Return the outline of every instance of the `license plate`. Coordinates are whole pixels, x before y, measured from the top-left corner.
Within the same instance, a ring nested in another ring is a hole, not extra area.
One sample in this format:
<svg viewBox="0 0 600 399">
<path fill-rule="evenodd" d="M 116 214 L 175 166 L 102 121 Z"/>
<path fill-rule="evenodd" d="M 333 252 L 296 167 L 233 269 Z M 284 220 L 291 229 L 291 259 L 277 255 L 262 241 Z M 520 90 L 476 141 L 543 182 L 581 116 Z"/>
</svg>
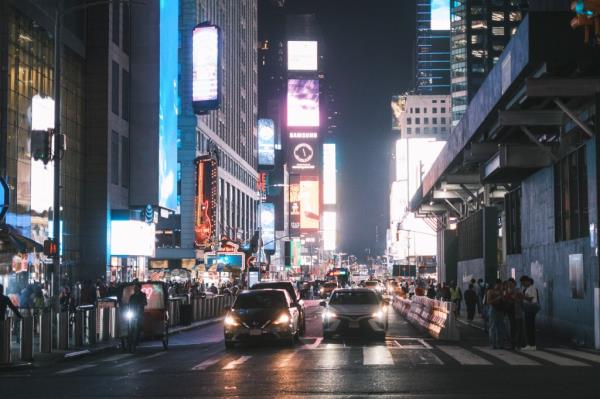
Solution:
<svg viewBox="0 0 600 399">
<path fill-rule="evenodd" d="M 262 331 L 259 329 L 251 329 L 250 331 L 250 335 L 253 336 L 258 336 L 262 335 Z"/>
<path fill-rule="evenodd" d="M 350 328 L 356 329 L 361 327 L 360 326 L 360 325 L 358 321 L 349 321 L 348 326 Z"/>
</svg>

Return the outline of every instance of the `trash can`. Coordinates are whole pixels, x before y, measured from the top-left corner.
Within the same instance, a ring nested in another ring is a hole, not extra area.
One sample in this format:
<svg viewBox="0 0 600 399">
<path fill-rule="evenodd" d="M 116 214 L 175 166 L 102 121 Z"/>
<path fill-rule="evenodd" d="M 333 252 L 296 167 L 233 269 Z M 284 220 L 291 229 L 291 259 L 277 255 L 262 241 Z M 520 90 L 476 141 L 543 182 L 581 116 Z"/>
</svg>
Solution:
<svg viewBox="0 0 600 399">
<path fill-rule="evenodd" d="M 192 322 L 192 305 L 190 304 L 180 304 L 180 324 L 186 326 L 191 324 Z"/>
</svg>

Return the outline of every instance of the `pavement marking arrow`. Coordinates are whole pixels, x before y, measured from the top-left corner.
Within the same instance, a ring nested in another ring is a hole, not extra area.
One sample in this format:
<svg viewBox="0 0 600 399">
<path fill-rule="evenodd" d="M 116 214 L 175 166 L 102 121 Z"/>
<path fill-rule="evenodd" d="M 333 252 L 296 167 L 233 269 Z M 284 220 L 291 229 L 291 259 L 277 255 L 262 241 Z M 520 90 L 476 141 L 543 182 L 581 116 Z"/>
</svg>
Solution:
<svg viewBox="0 0 600 399">
<path fill-rule="evenodd" d="M 253 356 L 241 356 L 241 357 L 228 363 L 227 365 L 223 367 L 223 370 L 227 370 L 234 369 L 238 366 L 244 363 L 252 357 Z"/>
</svg>

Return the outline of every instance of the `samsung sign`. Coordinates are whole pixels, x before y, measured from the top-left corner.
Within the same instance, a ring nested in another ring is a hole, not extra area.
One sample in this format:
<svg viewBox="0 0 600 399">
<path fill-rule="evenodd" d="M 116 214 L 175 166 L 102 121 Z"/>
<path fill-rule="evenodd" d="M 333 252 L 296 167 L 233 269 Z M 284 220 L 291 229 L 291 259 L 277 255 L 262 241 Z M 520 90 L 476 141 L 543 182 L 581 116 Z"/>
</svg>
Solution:
<svg viewBox="0 0 600 399">
<path fill-rule="evenodd" d="M 220 82 L 221 70 L 220 63 L 221 35 L 220 30 L 217 26 L 204 23 L 195 27 L 192 34 L 192 98 L 194 109 L 196 113 L 203 113 L 209 110 L 217 109 L 220 104 Z"/>
</svg>

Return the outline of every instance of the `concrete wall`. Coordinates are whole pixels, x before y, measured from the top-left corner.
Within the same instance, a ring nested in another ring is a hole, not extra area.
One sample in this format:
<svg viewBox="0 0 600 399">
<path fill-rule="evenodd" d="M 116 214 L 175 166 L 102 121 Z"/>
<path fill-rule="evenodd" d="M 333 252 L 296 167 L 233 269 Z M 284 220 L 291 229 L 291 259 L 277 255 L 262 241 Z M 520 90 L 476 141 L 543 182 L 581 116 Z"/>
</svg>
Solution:
<svg viewBox="0 0 600 399">
<path fill-rule="evenodd" d="M 590 246 L 590 238 L 585 238 L 555 243 L 554 198 L 553 168 L 546 168 L 534 174 L 522 182 L 522 253 L 518 255 L 509 255 L 507 259 L 508 273 L 514 268 L 517 280 L 523 273 L 532 277 L 539 291 L 542 308 L 539 315 L 540 325 L 576 342 L 588 346 L 593 345 L 593 330 L 594 314 L 593 291 L 598 281 L 598 260 Z M 588 195 L 590 222 L 597 224 L 596 168 L 595 141 L 590 139 L 587 143 Z M 569 281 L 569 254 L 583 254 L 585 294 L 583 299 L 572 299 Z"/>
</svg>

